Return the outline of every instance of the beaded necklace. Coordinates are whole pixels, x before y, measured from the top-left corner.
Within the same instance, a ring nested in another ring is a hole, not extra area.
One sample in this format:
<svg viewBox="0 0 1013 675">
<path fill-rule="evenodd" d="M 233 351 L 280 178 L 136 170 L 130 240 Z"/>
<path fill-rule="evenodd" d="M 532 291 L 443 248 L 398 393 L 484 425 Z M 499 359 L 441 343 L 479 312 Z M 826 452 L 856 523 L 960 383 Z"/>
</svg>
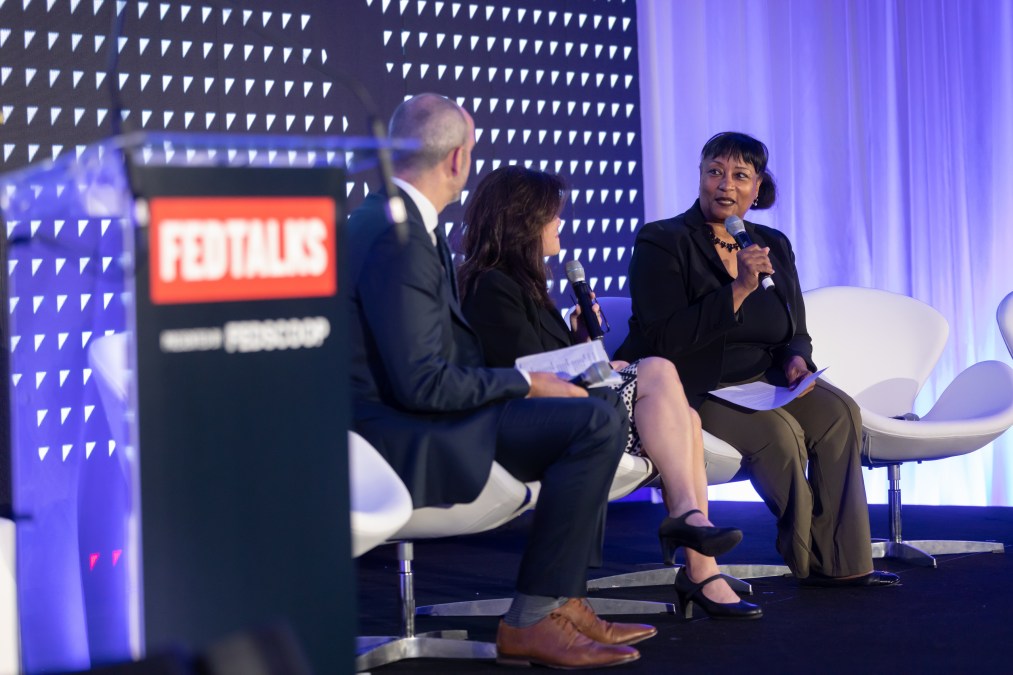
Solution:
<svg viewBox="0 0 1013 675">
<path fill-rule="evenodd" d="M 730 252 L 734 252 L 740 249 L 740 245 L 736 242 L 729 243 L 724 241 L 719 238 L 711 230 L 710 235 L 713 244 Z"/>
</svg>

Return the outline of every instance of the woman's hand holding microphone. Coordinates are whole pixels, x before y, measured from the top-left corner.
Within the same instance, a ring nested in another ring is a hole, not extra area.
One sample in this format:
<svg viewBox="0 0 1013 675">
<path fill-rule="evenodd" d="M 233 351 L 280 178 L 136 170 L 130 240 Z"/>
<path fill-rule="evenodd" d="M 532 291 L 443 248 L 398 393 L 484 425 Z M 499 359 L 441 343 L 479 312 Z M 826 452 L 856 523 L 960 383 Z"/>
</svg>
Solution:
<svg viewBox="0 0 1013 675">
<path fill-rule="evenodd" d="M 590 339 L 585 322 L 581 320 L 581 309 L 578 304 L 570 308 L 569 317 L 571 332 L 578 342 L 586 342 Z M 600 326 L 602 323 L 602 317 L 598 303 L 595 301 L 592 307 Z M 594 301 L 595 293 L 591 292 L 590 298 Z"/>
<path fill-rule="evenodd" d="M 737 277 L 732 281 L 733 303 L 734 310 L 737 311 L 747 296 L 760 287 L 760 273 L 771 275 L 775 272 L 769 257 L 769 247 L 760 247 L 755 244 L 741 249 L 737 253 Z"/>
</svg>

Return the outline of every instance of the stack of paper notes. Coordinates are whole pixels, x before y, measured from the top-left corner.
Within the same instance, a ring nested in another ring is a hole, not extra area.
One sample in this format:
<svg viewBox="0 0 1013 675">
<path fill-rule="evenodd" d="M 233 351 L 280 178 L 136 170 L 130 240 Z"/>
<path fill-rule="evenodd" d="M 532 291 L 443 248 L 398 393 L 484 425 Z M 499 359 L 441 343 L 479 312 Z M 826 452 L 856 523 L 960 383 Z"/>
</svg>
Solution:
<svg viewBox="0 0 1013 675">
<path fill-rule="evenodd" d="M 552 351 L 535 354 L 519 358 L 515 362 L 515 367 L 530 372 L 554 372 L 561 378 L 569 380 L 576 378 L 595 363 L 609 362 L 609 358 L 600 339 L 591 341 Z M 622 378 L 614 370 L 607 379 L 587 386 L 593 387 L 622 384 Z"/>
<path fill-rule="evenodd" d="M 753 382 L 741 385 L 734 385 L 711 391 L 710 394 L 745 408 L 756 410 L 771 410 L 784 406 L 806 390 L 826 370 L 825 368 L 809 375 L 792 388 L 775 386 L 765 382 Z"/>
</svg>

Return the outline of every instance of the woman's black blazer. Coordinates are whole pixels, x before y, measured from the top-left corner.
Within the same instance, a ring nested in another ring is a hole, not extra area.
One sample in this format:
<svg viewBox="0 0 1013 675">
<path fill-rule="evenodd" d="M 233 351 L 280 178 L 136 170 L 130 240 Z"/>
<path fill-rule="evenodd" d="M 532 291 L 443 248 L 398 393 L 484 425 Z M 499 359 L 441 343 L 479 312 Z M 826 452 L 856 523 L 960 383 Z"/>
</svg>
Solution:
<svg viewBox="0 0 1013 675">
<path fill-rule="evenodd" d="M 633 310 L 628 337 L 615 354 L 616 358 L 632 362 L 648 356 L 663 356 L 676 365 L 691 405 L 698 408 L 709 391 L 717 387 L 722 370 L 726 334 L 744 320 L 742 310 L 734 313 L 731 288 L 732 279 L 720 259 L 711 238 L 711 232 L 697 201 L 687 212 L 672 218 L 647 224 L 638 232 L 629 270 L 629 284 Z M 813 370 L 811 340 L 806 330 L 804 306 L 792 246 L 784 234 L 766 226 L 745 222 L 746 230 L 757 245 L 769 248 L 774 271 L 775 289 L 760 292 L 776 292 L 787 305 L 794 330 L 792 338 L 785 344 L 770 346 L 774 362 L 779 365 L 795 354 L 802 356 Z"/>
<path fill-rule="evenodd" d="M 468 322 L 480 337 L 487 365 L 491 367 L 513 367 L 516 357 L 564 348 L 572 344 L 569 328 L 555 309 L 551 310 L 537 303 L 526 295 L 519 284 L 504 272 L 494 269 L 481 274 L 474 290 L 463 299 L 462 310 Z"/>
</svg>

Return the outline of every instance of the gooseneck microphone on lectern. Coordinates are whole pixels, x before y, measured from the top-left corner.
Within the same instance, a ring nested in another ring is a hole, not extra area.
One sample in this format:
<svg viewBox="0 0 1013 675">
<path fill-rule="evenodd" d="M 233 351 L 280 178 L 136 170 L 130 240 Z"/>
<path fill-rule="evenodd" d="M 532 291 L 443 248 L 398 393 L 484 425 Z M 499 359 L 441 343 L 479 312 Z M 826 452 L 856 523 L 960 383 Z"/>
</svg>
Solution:
<svg viewBox="0 0 1013 675">
<path fill-rule="evenodd" d="M 732 235 L 735 240 L 743 250 L 754 243 L 745 228 L 744 223 L 740 217 L 736 215 L 732 215 L 725 219 L 725 227 L 727 232 Z M 758 276 L 761 285 L 766 291 L 774 287 L 774 282 L 768 273 L 760 272 Z"/>
<path fill-rule="evenodd" d="M 580 318 L 583 322 L 590 338 L 598 340 L 604 340 L 604 333 L 593 309 L 594 302 L 591 296 L 591 290 L 585 280 L 585 274 L 580 261 L 572 260 L 565 264 L 566 275 L 572 287 L 581 311 Z"/>
</svg>

